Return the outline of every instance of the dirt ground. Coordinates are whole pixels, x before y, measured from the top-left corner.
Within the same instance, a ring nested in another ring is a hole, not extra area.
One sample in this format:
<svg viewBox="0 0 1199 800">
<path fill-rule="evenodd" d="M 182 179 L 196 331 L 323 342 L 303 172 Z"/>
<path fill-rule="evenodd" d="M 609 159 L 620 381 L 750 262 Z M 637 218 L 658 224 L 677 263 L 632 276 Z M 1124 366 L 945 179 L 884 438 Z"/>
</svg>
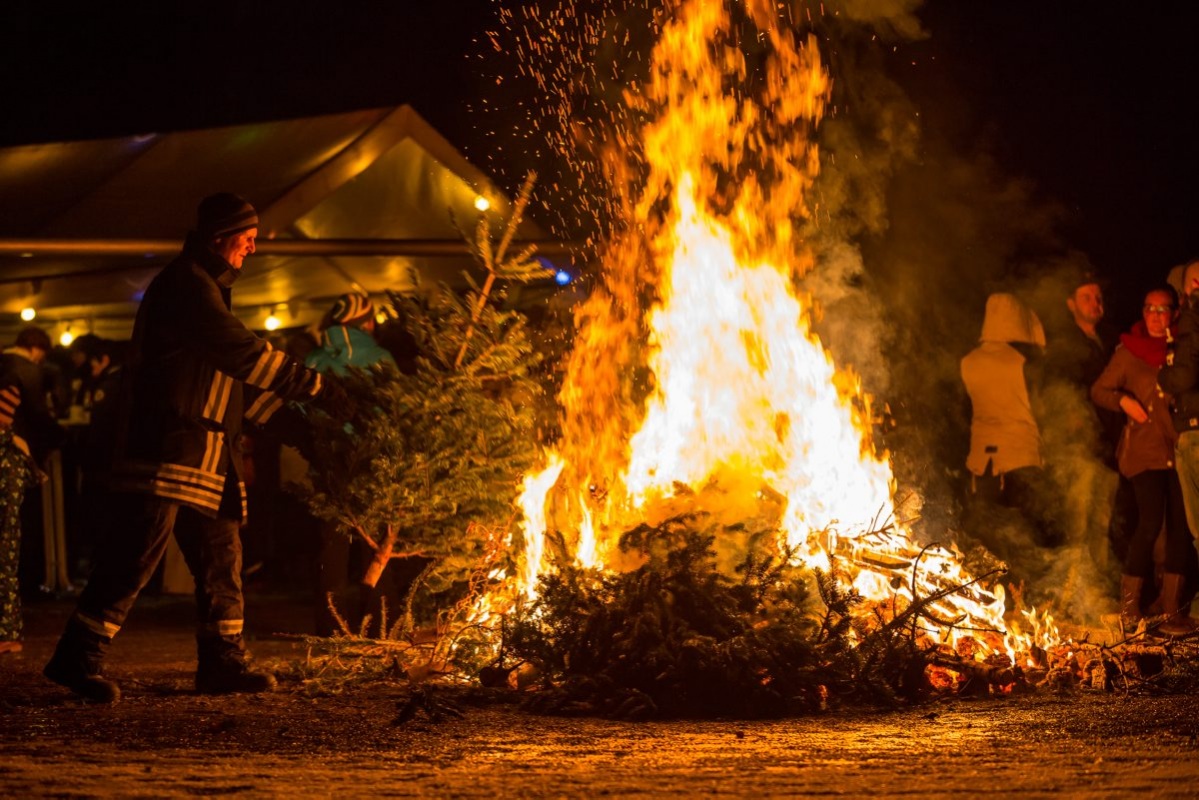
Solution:
<svg viewBox="0 0 1199 800">
<path fill-rule="evenodd" d="M 405 686 L 380 686 L 312 699 L 290 683 L 271 695 L 212 697 L 194 695 L 190 600 L 143 598 L 113 648 L 108 673 L 121 683 L 126 697 L 114 707 L 86 705 L 39 676 L 71 604 L 52 600 L 28 607 L 26 649 L 20 654 L 0 657 L 0 795 L 11 797 L 326 796 L 540 797 L 685 795 L 694 796 L 946 796 L 1199 797 L 1199 698 L 1047 693 L 1015 699 L 955 700 L 897 712 L 843 712 L 783 721 L 629 722 L 533 716 L 505 703 L 462 704 L 463 718 L 397 720 L 397 702 L 408 696 Z M 250 596 L 247 616 L 258 661 L 278 665 L 304 657 L 303 644 L 274 634 L 306 632 L 311 613 L 292 599 Z"/>
</svg>

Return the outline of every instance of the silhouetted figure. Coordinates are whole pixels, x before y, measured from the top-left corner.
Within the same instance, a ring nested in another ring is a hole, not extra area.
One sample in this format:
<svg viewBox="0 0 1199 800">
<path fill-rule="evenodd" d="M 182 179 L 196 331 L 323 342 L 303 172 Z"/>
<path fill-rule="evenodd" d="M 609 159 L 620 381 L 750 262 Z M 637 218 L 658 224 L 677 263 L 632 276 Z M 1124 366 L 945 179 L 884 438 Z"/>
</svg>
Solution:
<svg viewBox="0 0 1199 800">
<path fill-rule="evenodd" d="M 19 574 L 22 537 L 21 510 L 26 488 L 41 476 L 41 468 L 49 451 L 62 443 L 62 431 L 53 417 L 47 404 L 42 363 L 52 346 L 47 334 L 39 328 L 31 327 L 20 332 L 14 344 L 0 355 L 0 654 L 19 651 L 21 647 L 22 619 Z"/>
<path fill-rule="evenodd" d="M 1048 547 L 1060 545 L 1064 537 L 1053 493 L 1044 474 L 1040 430 L 1032 410 L 1029 371 L 1042 352 L 1046 338 L 1039 318 L 1012 294 L 996 293 L 988 297 L 979 345 L 961 360 L 961 375 L 971 402 L 971 443 L 966 465 L 971 476 L 970 497 L 977 513 L 979 505 L 1000 505 L 1021 512 L 1036 544 Z M 976 531 L 993 550 L 1003 551 L 986 538 L 986 531 Z"/>
<path fill-rule="evenodd" d="M 172 532 L 195 580 L 198 620 L 196 689 L 208 693 L 270 691 L 275 685 L 274 675 L 251 669 L 242 634 L 244 623 L 239 528 L 245 512 L 245 492 L 240 473 L 240 439 L 243 420 L 263 425 L 284 403 L 322 401 L 336 414 L 338 388 L 257 337 L 232 313 L 230 288 L 241 272 L 244 259 L 254 252 L 258 221 L 256 209 L 235 194 L 217 194 L 204 199 L 198 207 L 196 230 L 189 235 L 182 252 L 153 279 L 138 309 L 123 386 L 111 486 L 124 494 L 115 508 L 114 536 L 99 552 L 94 571 L 44 673 L 47 677 L 92 701 L 115 702 L 120 688 L 102 675 L 103 655 L 162 557 Z"/>
</svg>

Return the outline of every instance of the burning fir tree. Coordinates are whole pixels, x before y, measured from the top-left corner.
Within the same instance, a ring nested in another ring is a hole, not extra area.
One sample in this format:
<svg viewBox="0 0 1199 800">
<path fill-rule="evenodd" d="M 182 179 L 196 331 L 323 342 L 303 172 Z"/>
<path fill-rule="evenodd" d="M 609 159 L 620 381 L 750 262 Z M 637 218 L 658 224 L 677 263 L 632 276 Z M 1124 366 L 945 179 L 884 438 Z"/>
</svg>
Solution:
<svg viewBox="0 0 1199 800">
<path fill-rule="evenodd" d="M 802 593 L 788 583 L 801 572 L 826 575 L 826 591 L 807 595 L 828 612 L 853 605 L 854 625 L 839 626 L 831 652 L 858 644 L 869 661 L 871 633 L 902 630 L 912 647 L 881 649 L 917 655 L 909 663 L 926 665 L 931 655 L 976 676 L 1006 667 L 1044 670 L 1043 652 L 1057 634 L 1038 617 L 1032 634 L 1023 636 L 1005 615 L 1005 596 L 994 575 L 970 576 L 953 546 L 915 543 L 897 495 L 889 457 L 873 444 L 875 415 L 855 373 L 838 367 L 811 327 L 819 310 L 804 281 L 820 259 L 803 232 L 819 228 L 822 210 L 812 192 L 822 167 L 816 134 L 832 92 L 818 38 L 806 32 L 801 5 L 749 0 L 733 3 L 669 0 L 651 16 L 656 39 L 646 72 L 626 87 L 605 163 L 616 219 L 601 253 L 602 283 L 577 314 L 579 329 L 560 396 L 562 432 L 540 473 L 528 476 L 522 496 L 524 550 L 517 592 L 533 609 L 516 627 L 518 650 L 560 679 L 586 680 L 575 668 L 580 659 L 554 656 L 554 641 L 574 653 L 573 635 L 604 643 L 603 623 L 589 623 L 571 611 L 584 606 L 634 625 L 647 598 L 625 582 L 650 581 L 669 597 L 664 578 L 715 568 L 732 584 L 699 582 L 717 595 L 745 582 L 755 563 L 780 557 L 797 572 L 779 571 L 771 589 L 795 601 Z M 758 678 L 777 687 L 820 661 L 817 629 L 796 625 L 789 634 L 813 649 L 796 662 L 759 651 Z M 662 535 L 681 525 L 701 547 L 683 543 L 666 559 L 630 542 L 632 530 Z M 695 617 L 680 626 L 672 612 L 653 621 L 662 642 L 698 642 L 711 632 Z M 771 621 L 743 608 L 745 628 L 711 645 L 745 652 L 744 632 Z M 679 652 L 658 660 L 622 650 L 618 661 L 677 667 L 688 659 Z M 612 16 L 593 25 L 597 40 L 621 36 Z M 601 569 L 618 576 L 588 581 L 573 577 L 576 570 Z M 645 683 L 625 687 L 648 693 Z"/>
</svg>

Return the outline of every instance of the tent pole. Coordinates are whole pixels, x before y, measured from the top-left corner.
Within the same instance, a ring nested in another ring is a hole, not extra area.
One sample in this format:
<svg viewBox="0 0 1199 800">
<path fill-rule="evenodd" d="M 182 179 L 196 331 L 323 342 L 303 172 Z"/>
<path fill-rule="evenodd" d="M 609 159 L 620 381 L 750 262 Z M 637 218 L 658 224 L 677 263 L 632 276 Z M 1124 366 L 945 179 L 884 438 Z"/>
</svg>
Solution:
<svg viewBox="0 0 1199 800">
<path fill-rule="evenodd" d="M 470 254 L 470 243 L 455 239 L 258 239 L 256 249 L 258 255 L 326 256 L 399 256 L 444 257 L 466 256 Z M 141 256 L 172 256 L 182 248 L 182 242 L 174 239 L 77 239 L 26 238 L 22 239 L 0 239 L 0 256 L 36 257 L 41 256 Z M 535 246 L 538 254 L 548 256 L 566 256 L 582 248 L 581 242 L 542 240 L 513 241 L 512 247 Z"/>
</svg>

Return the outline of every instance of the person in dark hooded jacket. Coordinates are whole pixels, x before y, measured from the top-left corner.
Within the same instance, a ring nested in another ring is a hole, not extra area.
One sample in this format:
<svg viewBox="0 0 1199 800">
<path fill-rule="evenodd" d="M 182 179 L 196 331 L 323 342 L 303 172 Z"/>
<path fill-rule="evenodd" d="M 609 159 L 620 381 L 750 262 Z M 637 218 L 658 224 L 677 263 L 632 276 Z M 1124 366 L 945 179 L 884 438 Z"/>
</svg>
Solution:
<svg viewBox="0 0 1199 800">
<path fill-rule="evenodd" d="M 243 420 L 263 425 L 289 401 L 337 409 L 339 388 L 279 351 L 245 327 L 231 311 L 230 287 L 239 275 L 245 258 L 254 252 L 258 221 L 256 210 L 240 196 L 223 193 L 205 198 L 198 207 L 197 224 L 180 254 L 153 279 L 139 307 L 121 384 L 121 411 L 115 439 L 111 489 L 124 494 L 116 505 L 112 539 L 100 552 L 93 573 L 44 673 L 48 678 L 95 702 L 115 702 L 120 688 L 102 675 L 103 655 L 162 556 L 173 532 L 195 581 L 198 619 L 196 689 L 206 693 L 269 691 L 275 685 L 274 676 L 251 669 L 243 640 L 240 524 L 245 515 L 245 488 L 240 473 L 240 440 Z"/>
</svg>

